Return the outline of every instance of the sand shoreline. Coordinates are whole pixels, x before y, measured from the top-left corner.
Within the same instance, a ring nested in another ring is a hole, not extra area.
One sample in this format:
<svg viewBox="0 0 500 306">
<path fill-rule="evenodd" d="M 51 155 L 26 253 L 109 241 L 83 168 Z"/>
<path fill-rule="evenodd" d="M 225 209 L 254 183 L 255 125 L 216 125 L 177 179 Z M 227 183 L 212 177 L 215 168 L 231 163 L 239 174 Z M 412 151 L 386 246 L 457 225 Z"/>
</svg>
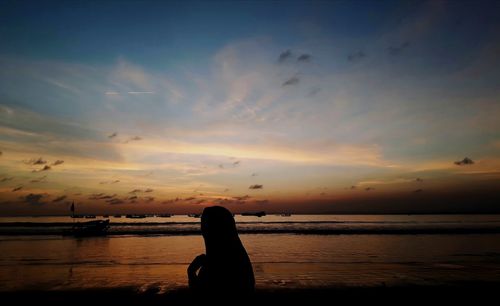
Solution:
<svg viewBox="0 0 500 306">
<path fill-rule="evenodd" d="M 364 301 L 390 303 L 422 303 L 431 301 L 454 302 L 472 301 L 476 303 L 489 301 L 496 296 L 500 289 L 500 282 L 462 282 L 444 286 L 412 286 L 342 287 L 291 289 L 257 289 L 254 297 L 250 300 L 238 301 L 237 297 L 233 297 L 234 305 L 248 304 L 255 305 L 263 304 L 292 305 L 318 305 L 333 304 L 341 302 L 359 302 Z M 135 288 L 127 288 L 101 289 L 63 290 L 46 291 L 30 290 L 0 292 L 0 301 L 14 301 L 18 304 L 61 305 L 87 305 L 91 304 L 134 305 L 194 305 L 203 304 L 186 288 L 170 291 L 166 293 L 159 293 L 153 290 L 140 292 Z"/>
</svg>

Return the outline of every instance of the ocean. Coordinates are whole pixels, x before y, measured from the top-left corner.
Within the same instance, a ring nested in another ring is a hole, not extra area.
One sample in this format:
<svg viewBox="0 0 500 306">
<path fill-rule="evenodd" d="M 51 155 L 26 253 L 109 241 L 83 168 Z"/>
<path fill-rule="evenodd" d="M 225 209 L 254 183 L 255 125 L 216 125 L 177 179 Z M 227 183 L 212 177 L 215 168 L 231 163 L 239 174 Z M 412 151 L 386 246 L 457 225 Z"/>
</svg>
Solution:
<svg viewBox="0 0 500 306">
<path fill-rule="evenodd" d="M 313 288 L 459 284 L 469 282 L 500 282 L 500 215 L 293 215 L 288 217 L 273 215 L 261 217 L 236 215 L 236 220 L 241 239 L 253 263 L 257 288 Z M 136 219 L 110 217 L 111 225 L 108 236 L 79 238 L 60 235 L 75 222 L 90 221 L 65 217 L 0 217 L 0 291 L 89 289 L 126 287 L 142 291 L 154 290 L 161 293 L 187 287 L 186 268 L 195 256 L 204 252 L 203 240 L 199 231 L 200 219 L 179 215 L 168 218 L 152 217 Z"/>
</svg>

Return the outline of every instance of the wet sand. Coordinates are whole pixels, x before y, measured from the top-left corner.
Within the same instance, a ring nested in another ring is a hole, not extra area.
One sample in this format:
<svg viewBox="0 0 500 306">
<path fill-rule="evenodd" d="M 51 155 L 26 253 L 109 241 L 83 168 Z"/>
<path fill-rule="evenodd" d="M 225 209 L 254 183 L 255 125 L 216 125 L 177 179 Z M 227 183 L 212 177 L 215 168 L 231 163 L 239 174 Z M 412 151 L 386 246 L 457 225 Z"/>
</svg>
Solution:
<svg viewBox="0 0 500 306">
<path fill-rule="evenodd" d="M 237 296 L 232 297 L 224 303 L 220 300 L 216 301 L 217 305 L 229 304 L 236 305 L 336 305 L 358 303 L 365 303 L 389 305 L 443 303 L 449 304 L 454 303 L 471 303 L 480 305 L 496 300 L 500 287 L 500 282 L 463 282 L 445 286 L 425 286 L 361 287 L 290 289 L 259 289 L 251 299 L 239 300 Z M 198 299 L 187 289 L 180 289 L 161 294 L 154 291 L 139 292 L 132 288 L 116 288 L 113 289 L 73 290 L 59 291 L 17 291 L 0 293 L 0 299 L 22 305 L 119 305 L 207 305 L 207 301 Z"/>
</svg>

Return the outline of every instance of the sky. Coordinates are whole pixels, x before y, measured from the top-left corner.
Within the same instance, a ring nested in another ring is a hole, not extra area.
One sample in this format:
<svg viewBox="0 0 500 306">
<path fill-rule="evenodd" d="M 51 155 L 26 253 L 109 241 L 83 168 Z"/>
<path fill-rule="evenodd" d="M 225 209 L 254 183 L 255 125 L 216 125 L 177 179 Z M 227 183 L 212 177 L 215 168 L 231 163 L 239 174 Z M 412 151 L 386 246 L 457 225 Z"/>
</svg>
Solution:
<svg viewBox="0 0 500 306">
<path fill-rule="evenodd" d="M 500 2 L 494 1 L 56 1 L 0 1 L 0 216 L 67 214 L 73 201 L 79 213 L 199 213 L 205 206 L 222 205 L 235 212 L 256 211 L 306 213 L 409 213 L 500 212 Z"/>
</svg>

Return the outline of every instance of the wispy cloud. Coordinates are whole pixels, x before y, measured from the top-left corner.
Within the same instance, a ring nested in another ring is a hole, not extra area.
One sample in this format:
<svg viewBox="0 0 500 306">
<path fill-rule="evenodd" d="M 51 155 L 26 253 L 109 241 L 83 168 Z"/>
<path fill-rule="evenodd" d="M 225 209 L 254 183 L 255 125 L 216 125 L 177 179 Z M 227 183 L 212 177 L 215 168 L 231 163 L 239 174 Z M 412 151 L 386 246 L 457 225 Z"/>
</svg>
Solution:
<svg viewBox="0 0 500 306">
<path fill-rule="evenodd" d="M 103 193 L 98 193 L 94 194 L 91 194 L 88 199 L 91 200 L 106 200 L 114 198 L 118 195 L 114 194 L 110 195 Z"/>
<path fill-rule="evenodd" d="M 360 60 L 365 58 L 367 56 L 365 52 L 360 50 L 355 52 L 354 52 L 348 55 L 347 57 L 348 61 L 352 62 L 356 62 Z"/>
<path fill-rule="evenodd" d="M 455 161 L 454 164 L 460 166 L 466 165 L 470 165 L 474 164 L 474 161 L 471 159 L 467 157 L 463 158 L 465 159 L 459 161 Z"/>
<path fill-rule="evenodd" d="M 291 50 L 288 50 L 284 51 L 279 55 L 278 62 L 281 63 L 282 63 L 288 60 L 292 57 L 292 53 Z"/>
<path fill-rule="evenodd" d="M 263 185 L 259 184 L 255 184 L 250 186 L 249 185 L 249 189 L 255 189 L 253 190 L 258 189 L 263 189 Z"/>
<path fill-rule="evenodd" d="M 60 202 L 66 199 L 67 197 L 66 195 L 62 195 L 62 196 L 57 197 L 51 201 L 54 203 Z"/>
<path fill-rule="evenodd" d="M 33 179 L 29 182 L 32 183 L 39 183 L 45 181 L 47 177 L 46 175 L 43 176 L 39 178 Z"/>
<path fill-rule="evenodd" d="M 300 80 L 299 77 L 295 76 L 292 77 L 288 79 L 284 82 L 283 82 L 282 86 L 290 86 L 299 84 Z"/>
<path fill-rule="evenodd" d="M 41 206 L 47 204 L 41 200 L 46 196 L 43 194 L 39 194 L 31 193 L 27 195 L 20 198 L 26 203 L 33 206 Z"/>
<path fill-rule="evenodd" d="M 391 46 L 387 49 L 390 55 L 395 56 L 402 54 L 408 47 L 409 49 L 410 43 L 407 41 L 395 46 Z"/>
<path fill-rule="evenodd" d="M 312 56 L 309 54 L 302 54 L 297 58 L 297 62 L 310 62 L 312 60 Z"/>
<path fill-rule="evenodd" d="M 43 168 L 39 169 L 32 170 L 32 172 L 37 172 L 48 171 L 52 169 L 51 166 L 47 165 L 46 164 Z"/>
<path fill-rule="evenodd" d="M 23 162 L 27 163 L 25 164 L 34 165 L 42 165 L 47 163 L 48 162 L 40 157 L 38 158 L 34 158 Z"/>
</svg>

